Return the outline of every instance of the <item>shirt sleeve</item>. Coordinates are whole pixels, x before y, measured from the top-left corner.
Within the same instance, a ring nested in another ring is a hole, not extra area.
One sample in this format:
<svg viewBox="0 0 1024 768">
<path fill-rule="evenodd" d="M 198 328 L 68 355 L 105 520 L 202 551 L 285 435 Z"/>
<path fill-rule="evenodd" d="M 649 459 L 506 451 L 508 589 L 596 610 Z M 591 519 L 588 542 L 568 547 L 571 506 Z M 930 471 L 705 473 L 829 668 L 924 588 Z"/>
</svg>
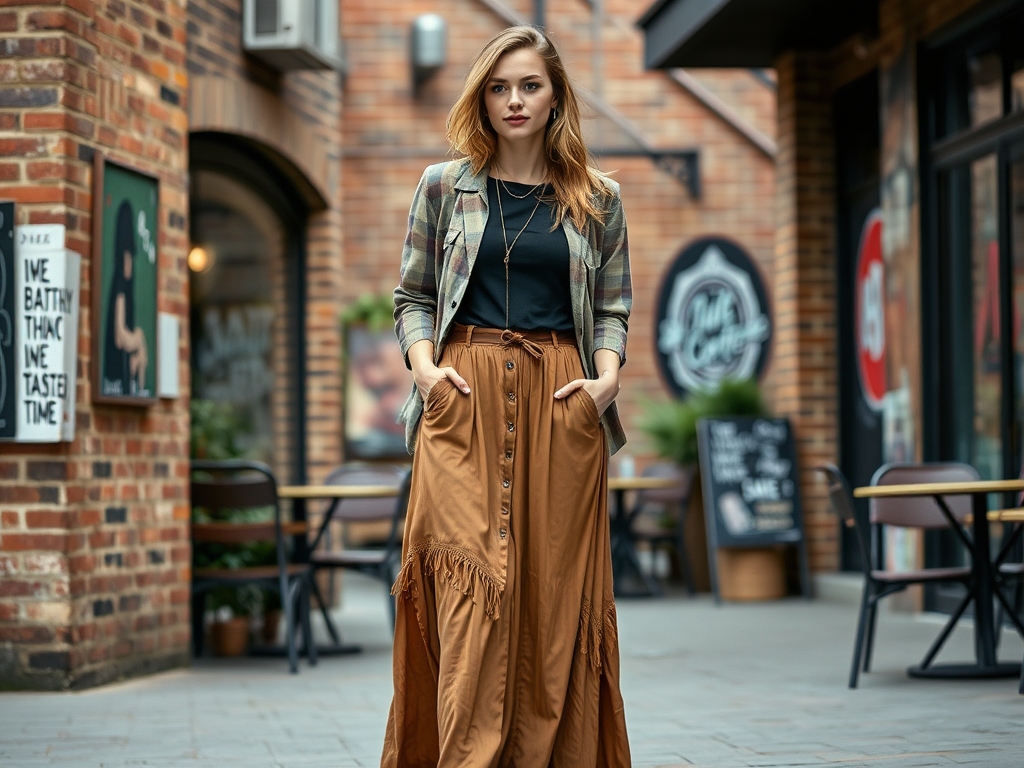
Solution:
<svg viewBox="0 0 1024 768">
<path fill-rule="evenodd" d="M 408 358 L 408 350 L 413 344 L 424 339 L 432 340 L 433 336 L 437 306 L 437 281 L 435 260 L 437 228 L 437 214 L 430 199 L 429 168 L 422 175 L 410 208 L 408 232 L 404 244 L 401 265 L 400 282 L 394 293 L 394 315 L 396 332 L 407 367 L 411 367 Z"/>
<path fill-rule="evenodd" d="M 606 348 L 615 351 L 619 356 L 621 365 L 625 363 L 626 356 L 625 351 L 628 320 L 632 303 L 632 295 L 626 222 L 621 200 L 616 187 L 611 198 L 611 204 L 603 226 L 603 236 L 601 246 L 601 263 L 596 278 L 594 302 L 594 349 Z"/>
</svg>

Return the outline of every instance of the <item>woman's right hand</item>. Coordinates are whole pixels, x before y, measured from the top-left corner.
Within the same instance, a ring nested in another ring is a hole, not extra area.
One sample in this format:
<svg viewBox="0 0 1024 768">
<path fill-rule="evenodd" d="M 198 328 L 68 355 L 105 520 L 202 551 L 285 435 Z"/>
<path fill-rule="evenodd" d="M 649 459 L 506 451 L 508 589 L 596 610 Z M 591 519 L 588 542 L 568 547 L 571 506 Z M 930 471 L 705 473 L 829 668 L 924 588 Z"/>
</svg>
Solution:
<svg viewBox="0 0 1024 768">
<path fill-rule="evenodd" d="M 429 363 L 414 368 L 413 377 L 421 397 L 425 402 L 430 390 L 441 380 L 447 378 L 461 391 L 465 394 L 469 394 L 470 389 L 466 381 L 451 367 L 440 368 Z"/>
</svg>

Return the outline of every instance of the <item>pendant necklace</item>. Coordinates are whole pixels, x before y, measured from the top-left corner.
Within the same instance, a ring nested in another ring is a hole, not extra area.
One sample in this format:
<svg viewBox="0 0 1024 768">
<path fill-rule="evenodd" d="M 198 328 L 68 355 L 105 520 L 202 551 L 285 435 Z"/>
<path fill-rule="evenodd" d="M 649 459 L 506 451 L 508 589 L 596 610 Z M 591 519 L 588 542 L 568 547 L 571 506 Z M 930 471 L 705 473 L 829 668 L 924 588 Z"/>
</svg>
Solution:
<svg viewBox="0 0 1024 768">
<path fill-rule="evenodd" d="M 538 209 L 541 201 L 540 196 L 537 196 L 534 208 L 526 222 L 522 228 L 512 241 L 511 245 L 508 243 L 501 197 L 500 188 L 496 188 L 496 194 L 501 222 L 503 240 L 505 247 L 504 265 L 505 279 L 505 322 L 506 330 L 509 330 L 509 262 L 511 252 L 519 238 L 528 226 Z M 511 196 L 520 199 L 525 199 L 528 195 L 521 198 L 515 195 Z M 537 184 L 531 194 L 541 185 Z"/>
</svg>

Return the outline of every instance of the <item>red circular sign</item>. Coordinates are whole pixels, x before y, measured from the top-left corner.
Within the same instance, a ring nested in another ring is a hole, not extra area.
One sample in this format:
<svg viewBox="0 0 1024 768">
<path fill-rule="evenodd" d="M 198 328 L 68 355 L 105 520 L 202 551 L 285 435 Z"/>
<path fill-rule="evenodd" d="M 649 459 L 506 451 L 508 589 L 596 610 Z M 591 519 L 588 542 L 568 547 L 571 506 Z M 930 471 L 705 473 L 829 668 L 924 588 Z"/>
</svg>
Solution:
<svg viewBox="0 0 1024 768">
<path fill-rule="evenodd" d="M 863 395 L 868 405 L 875 410 L 880 410 L 886 390 L 884 271 L 881 236 L 882 230 L 881 210 L 876 209 L 868 215 L 862 230 L 857 259 L 855 294 L 855 331 L 857 367 Z"/>
</svg>

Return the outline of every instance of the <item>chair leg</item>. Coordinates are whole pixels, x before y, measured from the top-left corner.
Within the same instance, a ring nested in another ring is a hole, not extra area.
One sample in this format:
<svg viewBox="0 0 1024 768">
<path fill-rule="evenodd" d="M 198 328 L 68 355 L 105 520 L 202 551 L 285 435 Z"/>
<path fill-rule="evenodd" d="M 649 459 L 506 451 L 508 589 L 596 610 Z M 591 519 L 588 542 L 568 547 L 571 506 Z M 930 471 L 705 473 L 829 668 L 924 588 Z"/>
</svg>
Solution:
<svg viewBox="0 0 1024 768">
<path fill-rule="evenodd" d="M 874 601 L 869 609 L 867 630 L 863 662 L 863 672 L 870 672 L 877 621 L 878 607 L 877 601 Z"/>
<path fill-rule="evenodd" d="M 206 592 L 193 592 L 191 599 L 193 652 L 196 657 L 201 657 L 203 652 L 205 627 L 204 622 Z"/>
<path fill-rule="evenodd" d="M 292 584 L 288 583 L 285 587 L 282 594 L 282 604 L 285 612 L 286 632 L 286 643 L 290 674 L 298 674 L 298 654 L 296 646 L 296 613 L 295 596 Z"/>
<path fill-rule="evenodd" d="M 1002 614 L 1004 609 L 1020 635 L 1024 639 L 1024 624 L 1012 606 L 1010 605 L 1002 591 L 997 589 L 995 593 L 997 598 L 997 605 L 1000 616 L 1000 620 L 996 627 L 997 631 L 1001 630 L 1002 620 Z M 996 638 L 998 642 L 999 635 L 997 632 Z"/>
<path fill-rule="evenodd" d="M 299 595 L 303 638 L 308 663 L 312 666 L 316 666 L 318 662 L 317 651 L 313 636 L 311 620 L 311 587 L 312 579 L 310 575 L 300 581 L 300 591 Z"/>
<path fill-rule="evenodd" d="M 872 586 L 870 582 L 866 581 L 864 587 L 858 621 L 854 651 L 848 688 L 853 689 L 857 688 L 859 672 L 863 655 L 863 650 L 868 613 L 873 603 Z"/>
<path fill-rule="evenodd" d="M 329 615 L 327 602 L 325 601 L 315 578 L 315 573 L 310 575 L 309 582 L 313 594 L 316 598 L 326 626 L 334 645 L 341 645 L 340 635 Z"/>
</svg>

